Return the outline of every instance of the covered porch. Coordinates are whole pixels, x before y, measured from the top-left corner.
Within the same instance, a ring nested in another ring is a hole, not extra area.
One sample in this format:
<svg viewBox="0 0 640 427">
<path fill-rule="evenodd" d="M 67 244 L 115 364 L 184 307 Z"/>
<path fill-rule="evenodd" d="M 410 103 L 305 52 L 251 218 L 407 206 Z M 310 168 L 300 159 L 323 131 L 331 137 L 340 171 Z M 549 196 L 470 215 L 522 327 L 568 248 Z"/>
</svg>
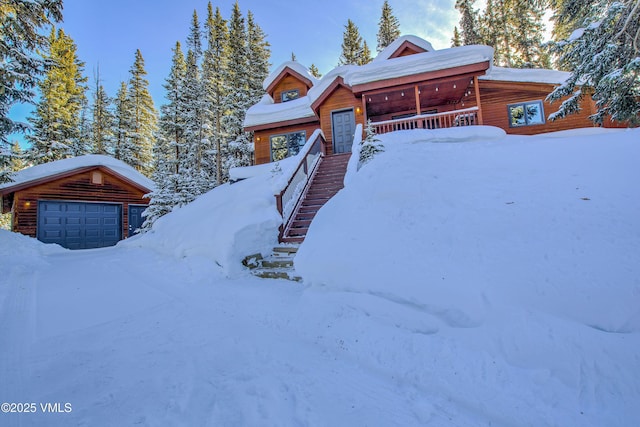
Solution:
<svg viewBox="0 0 640 427">
<path fill-rule="evenodd" d="M 438 77 L 417 82 L 398 85 L 392 87 L 366 88 L 361 93 L 362 107 L 365 123 L 370 119 L 376 132 L 380 134 L 399 130 L 414 129 L 431 129 L 478 125 L 483 124 L 482 112 L 478 82 L 478 73 L 466 73 L 462 75 Z"/>
</svg>

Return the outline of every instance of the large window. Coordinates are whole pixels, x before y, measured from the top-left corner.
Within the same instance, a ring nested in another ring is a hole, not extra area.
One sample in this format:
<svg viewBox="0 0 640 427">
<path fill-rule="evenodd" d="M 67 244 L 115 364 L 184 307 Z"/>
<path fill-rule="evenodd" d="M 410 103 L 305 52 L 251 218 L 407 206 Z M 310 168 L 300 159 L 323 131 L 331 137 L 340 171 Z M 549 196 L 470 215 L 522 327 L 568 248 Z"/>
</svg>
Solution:
<svg viewBox="0 0 640 427">
<path fill-rule="evenodd" d="M 510 127 L 517 127 L 543 124 L 545 123 L 543 105 L 541 100 L 508 105 L 509 123 Z"/>
<path fill-rule="evenodd" d="M 281 101 L 284 102 L 290 101 L 296 99 L 300 97 L 300 91 L 297 89 L 291 89 L 293 90 L 283 91 L 281 93 Z"/>
<path fill-rule="evenodd" d="M 290 133 L 278 135 L 274 135 L 270 137 L 271 151 L 271 157 L 272 161 L 278 161 L 290 156 L 296 155 L 304 145 L 306 141 L 306 131 L 299 131 Z"/>
</svg>

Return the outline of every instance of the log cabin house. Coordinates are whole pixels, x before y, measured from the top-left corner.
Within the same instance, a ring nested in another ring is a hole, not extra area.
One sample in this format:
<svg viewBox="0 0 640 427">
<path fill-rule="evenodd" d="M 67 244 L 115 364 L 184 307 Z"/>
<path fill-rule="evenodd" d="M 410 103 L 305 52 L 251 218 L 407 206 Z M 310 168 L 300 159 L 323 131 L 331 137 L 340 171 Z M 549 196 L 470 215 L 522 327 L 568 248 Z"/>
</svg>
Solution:
<svg viewBox="0 0 640 427">
<path fill-rule="evenodd" d="M 308 69 L 295 61 L 286 62 L 274 70 L 264 82 L 265 94 L 260 102 L 248 109 L 244 125 L 246 131 L 254 133 L 255 163 L 260 164 L 276 161 L 295 154 L 316 129 L 322 129 L 326 142 L 322 152 L 326 154 L 350 152 L 356 126 L 370 120 L 378 133 L 417 128 L 431 129 L 456 126 L 479 125 L 497 126 L 512 134 L 532 134 L 594 126 L 588 117 L 596 112 L 595 103 L 590 99 L 585 100 L 579 113 L 551 122 L 546 118 L 558 110 L 560 103 L 551 105 L 544 99 L 552 90 L 568 78 L 569 73 L 542 69 L 512 69 L 492 66 L 493 48 L 486 46 L 466 46 L 437 50 L 428 42 L 416 36 L 403 36 L 383 50 L 371 63 L 361 66 L 340 66 L 317 80 Z"/>
<path fill-rule="evenodd" d="M 13 182 L 0 184 L 0 193 L 2 213 L 12 213 L 11 226 L 12 230 L 38 239 L 46 243 L 56 243 L 68 249 L 84 249 L 111 246 L 123 239 L 133 235 L 143 222 L 142 214 L 150 201 L 144 196 L 153 190 L 153 182 L 123 162 L 104 155 L 88 155 L 51 162 L 31 167 L 18 172 L 13 177 Z"/>
</svg>

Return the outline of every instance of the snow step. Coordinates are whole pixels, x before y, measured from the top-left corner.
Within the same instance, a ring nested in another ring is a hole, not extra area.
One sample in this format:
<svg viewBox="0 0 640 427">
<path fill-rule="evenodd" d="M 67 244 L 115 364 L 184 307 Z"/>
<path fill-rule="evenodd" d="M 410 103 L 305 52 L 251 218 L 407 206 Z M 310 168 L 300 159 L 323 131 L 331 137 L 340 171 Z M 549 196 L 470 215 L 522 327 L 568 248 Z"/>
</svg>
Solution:
<svg viewBox="0 0 640 427">
<path fill-rule="evenodd" d="M 270 255 L 265 257 L 259 253 L 247 256 L 242 262 L 250 271 L 254 275 L 262 278 L 277 279 L 285 279 L 295 281 L 302 281 L 301 277 L 297 276 L 294 269 L 294 258 L 299 246 L 292 244 L 274 247 Z"/>
</svg>

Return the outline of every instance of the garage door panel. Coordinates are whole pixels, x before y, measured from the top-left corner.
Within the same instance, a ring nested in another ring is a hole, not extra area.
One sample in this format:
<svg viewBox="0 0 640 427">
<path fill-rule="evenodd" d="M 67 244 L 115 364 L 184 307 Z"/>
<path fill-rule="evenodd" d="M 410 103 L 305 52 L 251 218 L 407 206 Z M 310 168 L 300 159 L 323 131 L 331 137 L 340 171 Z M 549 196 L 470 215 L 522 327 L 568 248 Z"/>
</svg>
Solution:
<svg viewBox="0 0 640 427">
<path fill-rule="evenodd" d="M 122 205 L 84 202 L 64 202 L 40 201 L 38 205 L 38 226 L 37 235 L 38 239 L 46 243 L 57 243 L 64 247 L 71 249 L 80 249 L 95 248 L 115 245 L 122 238 Z"/>
</svg>

